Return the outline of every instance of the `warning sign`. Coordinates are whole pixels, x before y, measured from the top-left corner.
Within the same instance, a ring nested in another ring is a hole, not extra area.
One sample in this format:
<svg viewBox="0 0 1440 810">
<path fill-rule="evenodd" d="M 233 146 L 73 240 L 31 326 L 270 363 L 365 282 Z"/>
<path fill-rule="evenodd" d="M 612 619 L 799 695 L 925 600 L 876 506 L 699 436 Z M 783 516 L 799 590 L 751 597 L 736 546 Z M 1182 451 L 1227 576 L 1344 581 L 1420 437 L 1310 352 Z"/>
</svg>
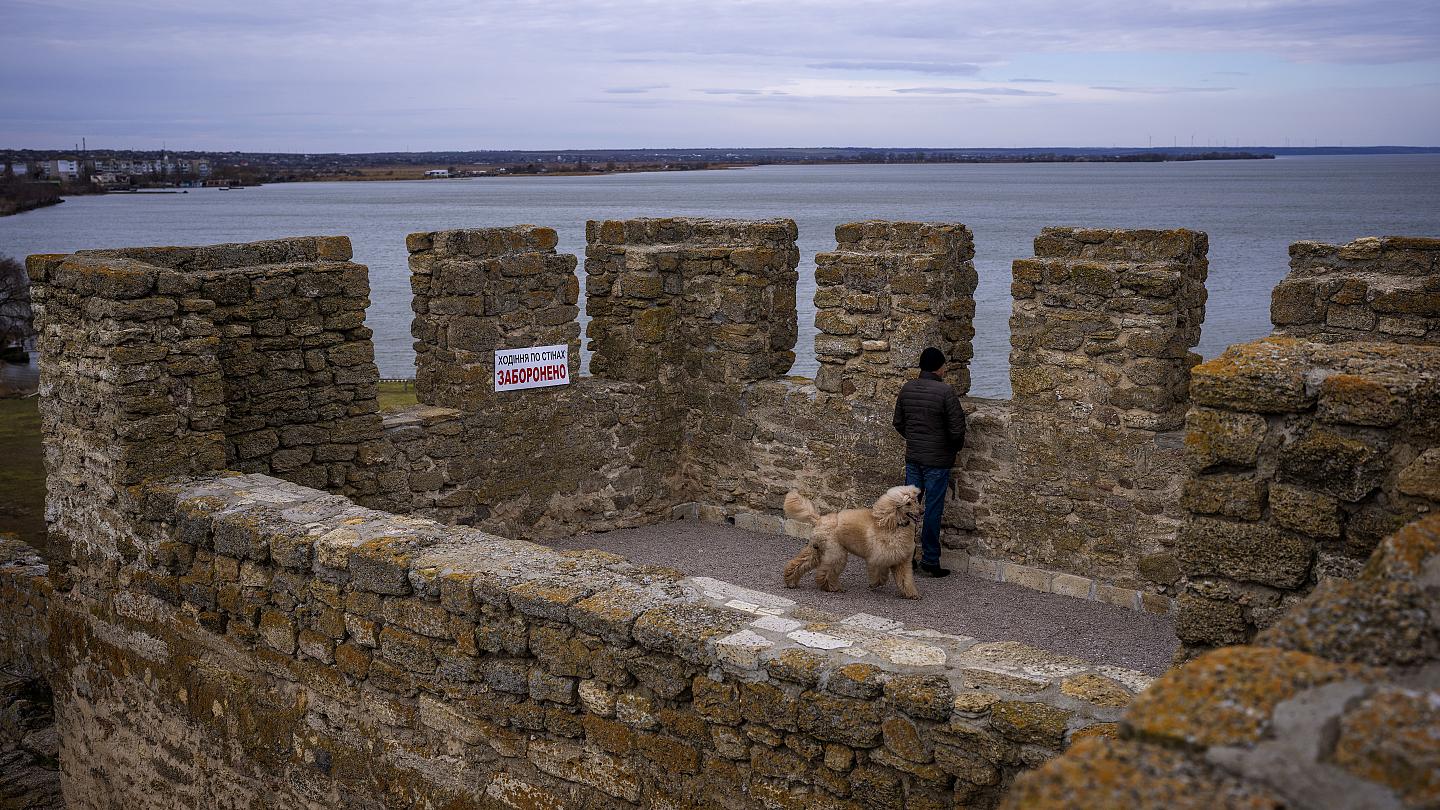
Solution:
<svg viewBox="0 0 1440 810">
<path fill-rule="evenodd" d="M 520 349 L 496 350 L 495 355 L 495 391 L 517 390 L 569 384 L 568 345 L 555 345 Z"/>
</svg>

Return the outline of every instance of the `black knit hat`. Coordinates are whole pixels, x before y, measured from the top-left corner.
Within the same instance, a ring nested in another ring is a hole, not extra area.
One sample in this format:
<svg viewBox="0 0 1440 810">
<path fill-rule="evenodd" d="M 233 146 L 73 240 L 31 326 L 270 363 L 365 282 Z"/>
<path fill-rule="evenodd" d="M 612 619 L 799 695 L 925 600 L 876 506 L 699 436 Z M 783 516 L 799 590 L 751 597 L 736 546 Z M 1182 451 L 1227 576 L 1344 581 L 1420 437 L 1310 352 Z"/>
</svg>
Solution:
<svg viewBox="0 0 1440 810">
<path fill-rule="evenodd" d="M 922 351 L 919 361 L 919 367 L 922 371 L 933 372 L 939 370 L 945 363 L 945 356 L 938 348 L 932 347 L 928 347 Z"/>
</svg>

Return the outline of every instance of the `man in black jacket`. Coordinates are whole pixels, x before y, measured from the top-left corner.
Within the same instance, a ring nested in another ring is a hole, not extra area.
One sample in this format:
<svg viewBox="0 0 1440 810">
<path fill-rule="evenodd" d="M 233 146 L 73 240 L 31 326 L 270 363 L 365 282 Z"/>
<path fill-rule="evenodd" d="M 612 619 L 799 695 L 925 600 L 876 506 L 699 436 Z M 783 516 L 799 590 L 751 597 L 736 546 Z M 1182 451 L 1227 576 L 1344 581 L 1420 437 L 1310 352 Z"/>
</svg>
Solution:
<svg viewBox="0 0 1440 810">
<path fill-rule="evenodd" d="M 916 567 L 920 572 L 935 577 L 947 576 L 950 571 L 940 566 L 940 526 L 949 479 L 958 451 L 963 447 L 966 426 L 964 413 L 953 388 L 942 380 L 945 357 L 939 349 L 930 346 L 922 352 L 919 362 L 920 376 L 905 383 L 897 398 L 893 420 L 894 427 L 906 440 L 905 469 L 906 484 L 919 487 L 923 494 L 924 512 L 921 536 L 922 557 Z"/>
</svg>

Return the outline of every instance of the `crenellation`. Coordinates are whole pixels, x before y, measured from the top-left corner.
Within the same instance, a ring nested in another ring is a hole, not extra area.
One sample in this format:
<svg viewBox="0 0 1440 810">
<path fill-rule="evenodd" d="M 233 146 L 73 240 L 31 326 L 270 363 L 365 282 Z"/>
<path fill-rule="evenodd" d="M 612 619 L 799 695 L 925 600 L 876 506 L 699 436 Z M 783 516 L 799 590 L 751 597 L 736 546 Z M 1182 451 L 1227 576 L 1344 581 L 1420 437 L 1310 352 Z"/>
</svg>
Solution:
<svg viewBox="0 0 1440 810">
<path fill-rule="evenodd" d="M 1199 360 L 1189 349 L 1197 344 L 1204 315 L 1207 241 L 1205 234 L 1188 231 L 1122 231 L 1046 228 L 1035 241 L 1036 258 L 1014 261 L 1011 374 L 1016 404 L 1043 411 L 1084 410 L 1097 424 L 1153 430 L 1173 430 L 1183 422 L 1189 367 Z"/>
<path fill-rule="evenodd" d="M 342 236 L 191 248 L 145 248 L 30 257 L 41 337 L 43 413 L 57 575 L 43 580 L 30 565 L 0 565 L 6 609 L 41 629 L 27 636 L 0 627 L 1 664 L 49 656 L 65 756 L 94 766 L 65 772 L 70 796 L 122 796 L 141 807 L 272 800 L 324 806 L 492 801 L 512 805 L 683 806 L 726 795 L 734 806 L 994 806 L 1017 775 L 1070 747 L 1090 752 L 1118 733 L 1131 748 L 1183 736 L 1153 699 L 1119 722 L 1145 676 L 1014 644 L 915 630 L 880 617 L 824 615 L 776 594 L 591 551 L 560 553 L 525 540 L 692 517 L 792 535 L 805 529 L 779 517 L 785 491 L 797 487 L 826 509 L 862 505 L 897 480 L 904 446 L 889 424 L 894 393 L 925 344 L 943 348 L 957 392 L 968 390 L 975 283 L 971 232 L 962 224 L 858 222 L 836 228 L 836 249 L 817 256 L 817 379 L 792 378 L 798 255 L 794 222 L 676 219 L 589 222 L 585 282 L 593 376 L 579 377 L 579 279 L 553 230 L 524 225 L 410 235 L 420 406 L 381 416 L 375 402 L 378 374 L 364 317 L 369 280 Z M 1014 266 L 1012 401 L 965 398 L 969 437 L 952 485 L 942 540 L 971 575 L 1175 617 L 1186 655 L 1252 639 L 1315 650 L 1338 609 L 1322 601 L 1394 572 L 1394 529 L 1440 504 L 1440 355 L 1423 329 L 1440 240 L 1385 238 L 1338 247 L 1298 244 L 1276 311 L 1323 291 L 1325 326 L 1242 345 L 1198 367 L 1193 353 L 1205 302 L 1206 236 L 1195 232 L 1049 228 Z M 496 393 L 494 350 L 553 344 L 569 347 L 569 385 Z M 1292 658 L 1242 647 L 1171 681 L 1292 671 Z M 1303 660 L 1312 688 L 1339 671 Z M 1432 642 L 1406 618 L 1385 632 Z M 1353 732 L 1344 757 L 1368 755 Z"/>
<path fill-rule="evenodd" d="M 940 347 L 947 357 L 946 377 L 962 396 L 969 388 L 975 288 L 979 280 L 973 266 L 973 238 L 964 225 L 867 221 L 836 227 L 837 250 L 816 255 L 816 356 L 820 363 L 815 385 L 820 391 L 876 401 L 892 399 L 905 380 L 912 376 L 917 357 L 926 346 Z"/>
<path fill-rule="evenodd" d="M 1371 237 L 1338 246 L 1312 242 L 1297 242 L 1290 247 L 1291 272 L 1273 291 L 1270 315 L 1278 333 L 1321 342 L 1342 342 L 1354 340 L 1434 344 L 1440 341 L 1440 239 L 1401 237 Z"/>
<path fill-rule="evenodd" d="M 756 221 L 677 219 L 641 219 L 587 223 L 586 286 L 591 374 L 609 379 L 677 384 L 683 379 L 720 385 L 768 379 L 788 371 L 794 360 L 793 350 L 797 332 L 795 296 L 799 255 L 794 243 L 797 234 L 793 220 Z"/>
<path fill-rule="evenodd" d="M 549 228 L 520 226 L 410 234 L 407 238 L 413 298 L 417 394 L 423 404 L 470 409 L 486 406 L 494 399 L 493 351 L 502 349 L 549 345 L 568 345 L 571 378 L 579 374 L 578 282 L 575 256 L 556 253 L 557 235 Z"/>
</svg>

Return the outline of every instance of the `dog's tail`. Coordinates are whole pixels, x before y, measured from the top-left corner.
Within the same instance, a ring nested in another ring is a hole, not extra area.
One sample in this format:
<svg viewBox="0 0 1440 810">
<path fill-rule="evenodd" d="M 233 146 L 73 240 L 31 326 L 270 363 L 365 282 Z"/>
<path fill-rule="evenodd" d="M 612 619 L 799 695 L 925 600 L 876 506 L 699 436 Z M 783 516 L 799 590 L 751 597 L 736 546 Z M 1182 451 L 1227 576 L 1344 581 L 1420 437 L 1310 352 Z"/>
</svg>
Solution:
<svg viewBox="0 0 1440 810">
<path fill-rule="evenodd" d="M 784 504 L 784 511 L 787 518 L 815 524 L 821 517 L 811 501 L 802 496 L 796 490 L 791 490 L 786 496 Z"/>
<path fill-rule="evenodd" d="M 819 565 L 820 559 L 819 551 L 813 541 L 808 543 L 788 562 L 783 571 L 783 579 L 787 588 L 794 588 L 798 586 L 800 578 Z"/>
</svg>

